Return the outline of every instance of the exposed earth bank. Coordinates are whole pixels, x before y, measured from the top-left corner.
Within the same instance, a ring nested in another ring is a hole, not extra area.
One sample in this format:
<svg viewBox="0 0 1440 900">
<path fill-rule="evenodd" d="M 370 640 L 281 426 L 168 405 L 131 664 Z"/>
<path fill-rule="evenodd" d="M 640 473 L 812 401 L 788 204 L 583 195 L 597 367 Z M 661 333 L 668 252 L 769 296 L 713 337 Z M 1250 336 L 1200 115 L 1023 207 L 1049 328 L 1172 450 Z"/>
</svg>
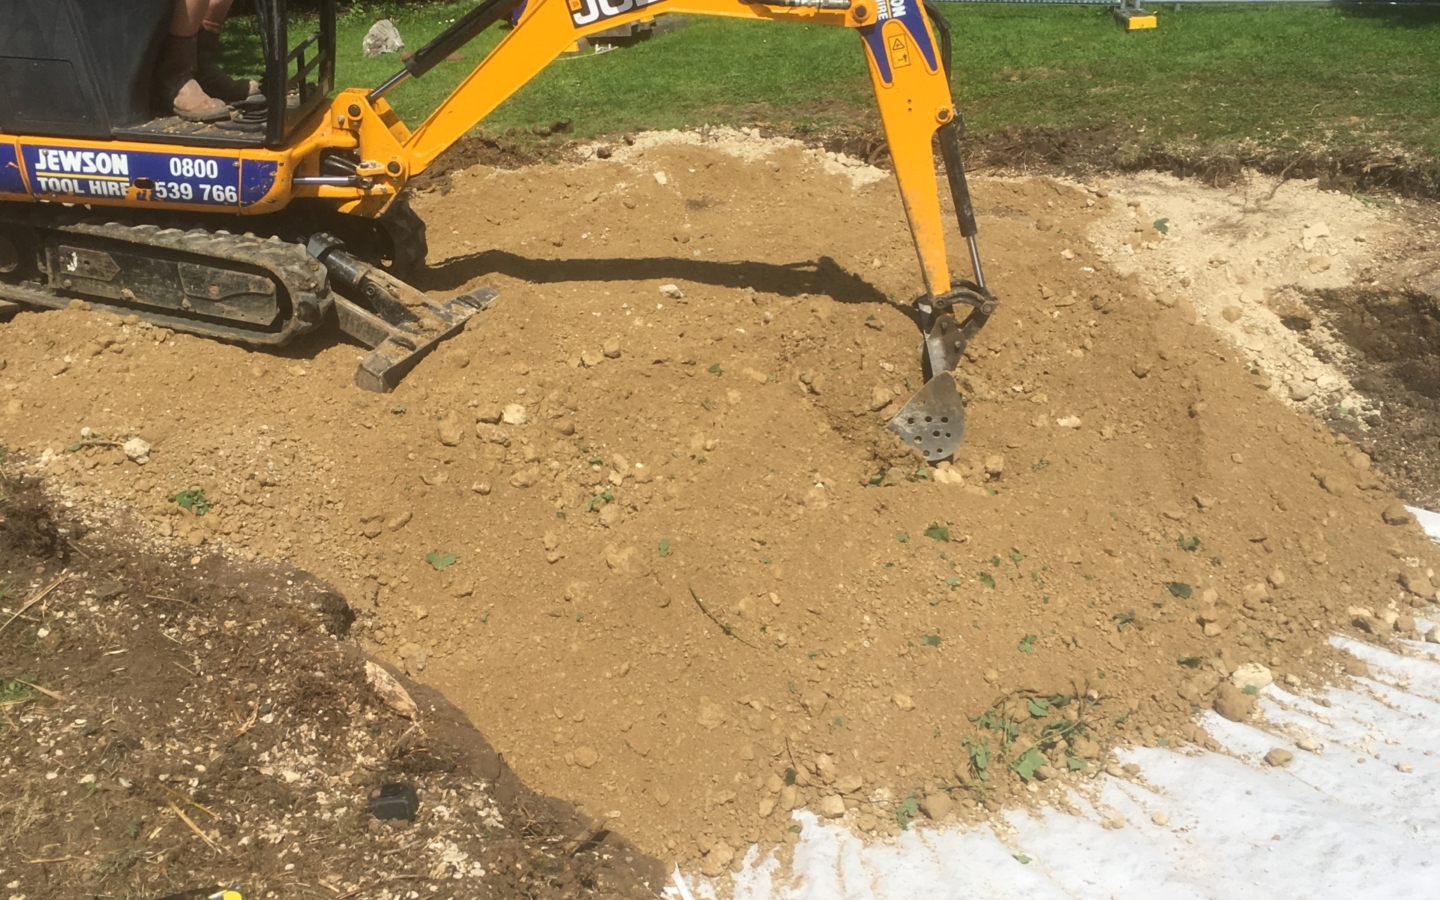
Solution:
<svg viewBox="0 0 1440 900">
<path fill-rule="evenodd" d="M 53 508 L 30 478 L 0 477 L 0 788 L 0 831 L 6 851 L 0 870 L 9 898 L 210 896 L 209 885 L 239 888 L 247 898 L 334 896 L 379 898 L 654 897 L 666 874 L 661 864 L 570 806 L 527 789 L 458 710 L 432 689 L 390 676 L 344 640 L 353 616 L 329 586 L 287 566 L 236 561 L 211 553 L 191 562 L 189 549 L 137 547 L 134 521 L 88 517 Z M 376 818 L 368 808 L 369 793 L 394 782 L 416 790 L 414 821 Z"/>
</svg>

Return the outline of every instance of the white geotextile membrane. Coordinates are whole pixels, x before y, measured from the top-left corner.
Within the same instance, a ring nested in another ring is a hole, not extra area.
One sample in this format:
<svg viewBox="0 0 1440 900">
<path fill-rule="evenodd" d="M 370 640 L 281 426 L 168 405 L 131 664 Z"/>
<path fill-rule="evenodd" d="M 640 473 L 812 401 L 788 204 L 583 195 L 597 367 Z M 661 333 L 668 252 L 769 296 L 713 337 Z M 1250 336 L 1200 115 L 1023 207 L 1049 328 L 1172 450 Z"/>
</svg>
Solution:
<svg viewBox="0 0 1440 900">
<path fill-rule="evenodd" d="M 733 883 L 733 900 L 1092 900 L 1241 900 L 1277 898 L 1316 900 L 1440 898 L 1440 645 L 1405 641 L 1415 655 L 1407 657 L 1337 635 L 1331 642 L 1369 663 L 1370 676 L 1354 680 L 1354 690 L 1330 689 L 1322 697 L 1329 707 L 1271 684 L 1260 691 L 1264 729 L 1206 713 L 1200 722 L 1230 753 L 1135 748 L 1119 751 L 1120 762 L 1140 765 L 1137 782 L 1100 775 L 1098 803 L 1072 793 L 1079 816 L 1052 810 L 1007 812 L 1003 836 L 990 826 L 910 829 L 893 841 L 869 841 L 801 810 L 793 815 L 802 828 L 790 869 L 752 847 Z M 682 900 L 717 897 L 714 884 L 691 873 L 678 873 L 666 895 Z M 1278 746 L 1295 754 L 1286 767 L 1268 767 L 1261 757 Z M 1412 509 L 1431 536 L 1440 539 L 1440 514 Z"/>
</svg>

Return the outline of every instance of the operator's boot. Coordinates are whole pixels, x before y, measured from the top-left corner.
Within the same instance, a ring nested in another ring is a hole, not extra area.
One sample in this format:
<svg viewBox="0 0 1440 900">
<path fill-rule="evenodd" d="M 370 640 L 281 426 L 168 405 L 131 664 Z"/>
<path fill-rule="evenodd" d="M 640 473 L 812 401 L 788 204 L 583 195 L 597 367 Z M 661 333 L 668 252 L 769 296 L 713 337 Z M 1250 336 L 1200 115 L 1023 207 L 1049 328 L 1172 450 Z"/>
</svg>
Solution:
<svg viewBox="0 0 1440 900">
<path fill-rule="evenodd" d="M 228 103 L 237 103 L 260 93 L 261 87 L 257 81 L 250 79 L 233 79 L 217 64 L 220 48 L 220 34 L 218 25 L 212 30 L 208 21 L 197 34 L 197 66 L 196 79 L 200 87 L 210 96 Z"/>
<path fill-rule="evenodd" d="M 230 119 L 229 110 L 224 102 L 209 95 L 196 81 L 197 63 L 197 40 L 195 36 L 186 37 L 168 35 L 156 67 L 154 79 L 154 94 L 158 107 L 168 105 L 175 116 L 193 122 L 215 122 Z"/>
</svg>

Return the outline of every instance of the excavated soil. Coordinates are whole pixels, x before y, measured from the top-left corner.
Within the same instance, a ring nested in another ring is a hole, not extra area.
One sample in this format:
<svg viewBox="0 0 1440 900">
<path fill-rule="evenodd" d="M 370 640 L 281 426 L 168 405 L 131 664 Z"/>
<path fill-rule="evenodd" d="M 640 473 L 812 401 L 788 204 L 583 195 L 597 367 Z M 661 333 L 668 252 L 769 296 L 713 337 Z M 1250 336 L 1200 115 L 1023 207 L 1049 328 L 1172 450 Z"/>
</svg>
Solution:
<svg viewBox="0 0 1440 900">
<path fill-rule="evenodd" d="M 411 192 L 426 192 L 432 190 L 448 193 L 451 173 L 479 165 L 510 169 L 536 164 L 546 155 L 545 151 L 526 148 L 520 143 L 505 138 L 476 135 L 467 137 L 457 142 L 439 156 L 429 169 L 409 182 Z"/>
<path fill-rule="evenodd" d="M 785 808 L 803 804 L 868 832 L 894 834 L 912 814 L 970 816 L 1096 773 L 1111 742 L 1213 743 L 1190 719 L 1217 699 L 1229 714 L 1246 715 L 1249 698 L 1220 681 L 1246 662 L 1300 686 L 1343 676 L 1325 636 L 1337 630 L 1381 640 L 1432 599 L 1436 553 L 1359 449 L 1289 400 L 1246 350 L 1204 323 L 1184 284 L 1125 269 L 1097 244 L 1118 221 L 1131 256 L 1164 252 L 1164 194 L 1130 207 L 1122 197 L 1045 178 L 974 180 L 989 278 L 1003 305 L 961 365 L 969 405 L 968 437 L 953 465 L 928 470 L 882 428 L 894 405 L 921 382 L 910 302 L 920 283 L 898 196 L 886 173 L 835 154 L 725 131 L 710 138 L 642 136 L 605 159 L 505 170 L 475 165 L 415 201 L 432 237 L 426 288 L 441 294 L 488 283 L 500 299 L 387 397 L 350 388 L 358 347 L 317 343 L 310 358 L 253 353 L 80 311 L 21 315 L 1 327 L 0 434 L 72 501 L 135 508 L 157 542 L 285 561 L 338 584 L 359 616 L 352 632 L 363 646 L 452 697 L 528 783 L 608 817 L 644 850 L 719 874 L 750 844 L 794 840 Z M 197 518 L 166 498 L 203 488 L 212 508 Z M 153 445 L 143 467 L 114 445 L 134 435 Z"/>
</svg>

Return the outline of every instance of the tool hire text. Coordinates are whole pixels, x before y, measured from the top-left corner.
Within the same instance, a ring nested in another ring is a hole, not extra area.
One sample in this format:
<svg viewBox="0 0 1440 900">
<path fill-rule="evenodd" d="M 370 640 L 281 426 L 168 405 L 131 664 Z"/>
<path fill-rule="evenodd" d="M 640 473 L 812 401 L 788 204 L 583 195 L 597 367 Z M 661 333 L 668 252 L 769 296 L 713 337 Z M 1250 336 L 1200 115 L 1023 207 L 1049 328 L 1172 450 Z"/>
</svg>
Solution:
<svg viewBox="0 0 1440 900">
<path fill-rule="evenodd" d="M 142 200 L 236 204 L 239 198 L 238 185 L 220 183 L 221 173 L 233 171 L 233 166 L 212 158 L 173 156 L 162 154 L 139 154 L 141 164 L 132 168 L 131 154 L 121 152 L 73 150 L 57 148 L 37 148 L 33 187 L 36 193 L 125 199 L 134 187 Z"/>
</svg>

